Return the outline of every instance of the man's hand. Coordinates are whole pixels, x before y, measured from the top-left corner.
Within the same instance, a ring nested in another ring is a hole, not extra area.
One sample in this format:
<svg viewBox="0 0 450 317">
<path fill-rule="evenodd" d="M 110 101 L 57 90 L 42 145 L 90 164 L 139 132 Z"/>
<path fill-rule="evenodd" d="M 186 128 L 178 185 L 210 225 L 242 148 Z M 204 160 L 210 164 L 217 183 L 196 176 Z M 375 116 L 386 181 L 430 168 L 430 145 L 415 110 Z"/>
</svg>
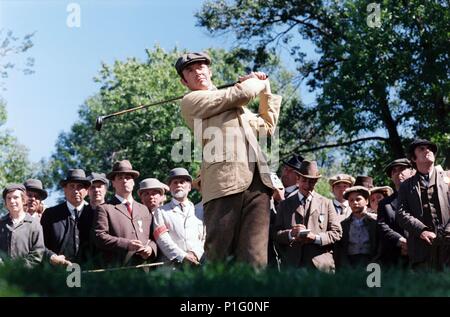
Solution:
<svg viewBox="0 0 450 317">
<path fill-rule="evenodd" d="M 428 231 L 423 231 L 420 235 L 420 237 L 421 239 L 426 241 L 429 245 L 432 245 L 433 241 L 436 237 L 436 234 L 434 232 Z"/>
<path fill-rule="evenodd" d="M 139 251 L 139 250 L 144 248 L 144 246 L 140 240 L 129 240 L 127 248 L 128 248 L 128 251 Z"/>
<path fill-rule="evenodd" d="M 64 255 L 59 255 L 53 254 L 50 258 L 50 263 L 53 265 L 69 266 L 73 264 L 70 261 L 66 260 Z"/>
<path fill-rule="evenodd" d="M 402 237 L 399 239 L 401 251 L 401 255 L 406 256 L 408 255 L 407 250 L 407 240 L 403 237 Z"/>
<path fill-rule="evenodd" d="M 152 254 L 153 253 L 153 249 L 150 246 L 146 246 L 136 252 L 136 254 L 137 254 L 143 258 L 145 260 L 149 258 Z"/>
<path fill-rule="evenodd" d="M 302 224 L 294 224 L 296 225 L 292 226 L 291 231 L 291 237 L 295 238 L 297 241 L 297 237 L 299 233 L 301 230 L 305 230 L 307 228 Z"/>
<path fill-rule="evenodd" d="M 184 256 L 183 262 L 188 263 L 194 265 L 200 265 L 200 263 L 196 256 L 194 252 L 190 251 L 188 251 L 185 257 Z"/>
<path fill-rule="evenodd" d="M 285 191 L 284 189 L 280 189 L 276 188 L 278 189 L 274 189 L 273 195 L 273 199 L 278 202 L 280 202 L 284 200 L 284 195 Z"/>
<path fill-rule="evenodd" d="M 251 78 L 255 78 L 261 80 L 265 80 L 269 77 L 263 72 L 252 72 L 246 75 L 242 76 L 239 77 L 239 82 L 242 82 L 246 80 Z"/>
</svg>

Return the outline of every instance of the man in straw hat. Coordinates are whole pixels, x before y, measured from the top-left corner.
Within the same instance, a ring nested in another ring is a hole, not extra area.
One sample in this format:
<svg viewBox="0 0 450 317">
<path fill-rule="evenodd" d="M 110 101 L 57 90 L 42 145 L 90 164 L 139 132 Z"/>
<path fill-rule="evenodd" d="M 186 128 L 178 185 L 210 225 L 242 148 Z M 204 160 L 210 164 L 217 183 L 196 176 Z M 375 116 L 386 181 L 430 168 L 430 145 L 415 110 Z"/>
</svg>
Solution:
<svg viewBox="0 0 450 317">
<path fill-rule="evenodd" d="M 94 223 L 94 239 L 96 247 L 101 251 L 103 260 L 105 265 L 138 265 L 143 263 L 144 261 L 156 258 L 157 248 L 155 242 L 152 240 L 150 231 L 152 222 L 152 215 L 147 207 L 134 200 L 132 194 L 134 187 L 136 178 L 141 174 L 132 168 L 131 163 L 127 160 L 122 160 L 114 163 L 112 171 L 105 176 L 110 180 L 115 191 L 115 196 L 107 203 L 98 206 Z"/>
<path fill-rule="evenodd" d="M 165 194 L 169 191 L 169 187 L 155 178 L 146 178 L 140 182 L 139 187 L 138 194 L 142 203 L 153 213 L 158 207 L 162 206 L 166 198 Z"/>
<path fill-rule="evenodd" d="M 29 179 L 24 182 L 24 186 L 25 186 L 28 199 L 26 211 L 33 217 L 40 218 L 45 208 L 44 207 L 43 201 L 47 198 L 48 194 L 46 190 L 44 189 L 41 181 L 37 179 Z"/>
<path fill-rule="evenodd" d="M 212 73 L 210 68 L 211 58 L 205 53 L 186 53 L 177 60 L 175 66 L 182 84 L 192 91 L 182 98 L 181 113 L 188 126 L 195 132 L 214 131 L 215 137 L 201 136 L 203 158 L 201 171 L 202 179 L 202 197 L 205 213 L 205 222 L 208 233 L 205 246 L 208 260 L 223 261 L 229 258 L 258 267 L 264 267 L 267 263 L 267 250 L 269 227 L 269 203 L 272 190 L 281 186 L 276 183 L 275 175 L 271 173 L 266 159 L 256 137 L 272 135 L 277 124 L 282 97 L 271 93 L 268 76 L 262 72 L 253 72 L 239 78 L 240 82 L 227 89 L 217 90 L 211 80 Z M 259 95 L 259 115 L 252 113 L 246 106 L 251 100 Z M 213 145 L 220 142 L 220 150 Z"/>
<path fill-rule="evenodd" d="M 205 232 L 203 222 L 203 214 L 198 212 L 193 203 L 188 199 L 188 195 L 192 187 L 192 178 L 187 170 L 183 168 L 174 168 L 169 173 L 167 181 L 173 199 L 155 211 L 154 230 L 153 235 L 164 256 L 163 260 L 168 260 L 177 263 L 186 263 L 194 265 L 199 265 L 202 259 L 204 251 L 204 242 Z"/>
<path fill-rule="evenodd" d="M 303 160 L 297 173 L 298 177 L 297 183 L 299 190 L 297 195 L 291 197 L 281 202 L 279 208 L 275 226 L 276 232 L 276 240 L 279 244 L 281 253 L 281 266 L 307 267 L 314 267 L 320 270 L 328 272 L 333 272 L 335 267 L 331 250 L 333 246 L 341 237 L 342 232 L 338 217 L 331 201 L 324 197 L 314 191 L 314 187 L 321 176 L 315 161 Z"/>
<path fill-rule="evenodd" d="M 438 149 L 435 143 L 423 139 L 415 139 L 408 148 L 408 156 L 417 171 L 415 175 L 402 183 L 399 192 L 399 209 L 397 217 L 400 226 L 408 232 L 407 246 L 410 264 L 413 268 L 440 269 L 450 265 L 450 252 L 449 248 L 450 232 L 450 227 L 449 223 L 450 217 L 449 181 L 442 169 L 438 169 L 434 166 Z"/>
<path fill-rule="evenodd" d="M 66 201 L 60 204 L 47 209 L 43 214 L 41 218 L 41 222 L 43 229 L 45 246 L 47 247 L 46 253 L 50 258 L 50 263 L 60 265 L 69 265 L 74 261 L 78 263 L 83 263 L 89 260 L 91 254 L 90 233 L 92 227 L 93 217 L 93 211 L 84 200 L 87 194 L 87 191 L 91 183 L 82 169 L 69 169 L 65 179 L 61 180 L 60 184 L 63 189 Z"/>
<path fill-rule="evenodd" d="M 401 158 L 392 161 L 384 169 L 387 175 L 395 185 L 395 192 L 388 197 L 380 201 L 378 205 L 377 222 L 380 234 L 380 260 L 383 265 L 387 266 L 400 264 L 405 266 L 407 263 L 407 234 L 398 224 L 396 220 L 396 215 L 398 208 L 398 193 L 401 183 L 413 176 L 415 172 L 410 161 L 406 158 Z"/>
</svg>

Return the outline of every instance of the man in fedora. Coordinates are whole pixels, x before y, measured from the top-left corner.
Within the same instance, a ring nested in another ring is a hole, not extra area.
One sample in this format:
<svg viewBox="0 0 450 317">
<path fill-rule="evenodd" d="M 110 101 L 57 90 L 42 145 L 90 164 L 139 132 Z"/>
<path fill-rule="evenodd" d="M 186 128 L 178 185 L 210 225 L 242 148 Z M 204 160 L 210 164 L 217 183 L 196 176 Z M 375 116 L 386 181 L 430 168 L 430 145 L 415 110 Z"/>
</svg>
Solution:
<svg viewBox="0 0 450 317">
<path fill-rule="evenodd" d="M 91 208 L 95 210 L 101 204 L 105 203 L 105 198 L 109 185 L 109 181 L 104 173 L 100 173 L 92 172 L 88 178 L 91 182 L 91 186 L 89 188 L 88 192 L 89 200 Z"/>
<path fill-rule="evenodd" d="M 147 260 L 153 260 L 156 256 L 157 250 L 155 242 L 152 240 L 150 231 L 152 223 L 152 215 L 147 207 L 134 200 L 132 194 L 134 187 L 136 178 L 141 174 L 132 168 L 131 163 L 127 160 L 122 160 L 114 163 L 112 171 L 106 175 L 115 190 L 115 196 L 107 203 L 98 206 L 94 221 L 94 240 L 96 246 L 102 254 L 102 259 L 105 265 L 138 265 L 143 263 Z"/>
<path fill-rule="evenodd" d="M 214 138 L 201 136 L 203 160 L 201 169 L 202 181 L 202 197 L 205 213 L 205 224 L 208 231 L 205 246 L 208 260 L 221 261 L 231 258 L 237 261 L 247 263 L 255 267 L 263 267 L 267 265 L 267 253 L 270 216 L 269 212 L 272 190 L 281 186 L 276 183 L 258 141 L 257 137 L 273 135 L 278 120 L 282 97 L 271 93 L 268 77 L 264 72 L 253 72 L 239 78 L 240 82 L 226 89 L 218 90 L 211 81 L 212 72 L 210 68 L 211 58 L 205 53 L 188 53 L 182 55 L 175 64 L 181 83 L 192 91 L 181 100 L 181 114 L 191 130 L 198 132 L 214 131 L 218 134 Z M 259 103 L 258 116 L 245 107 L 251 100 L 259 95 Z M 213 145 L 218 142 L 221 144 L 219 150 Z"/>
<path fill-rule="evenodd" d="M 333 204 L 336 211 L 338 215 L 339 221 L 346 219 L 351 213 L 351 209 L 349 206 L 348 201 L 344 198 L 344 194 L 345 190 L 353 186 L 355 179 L 351 175 L 345 174 L 338 174 L 333 176 L 329 179 L 329 183 L 333 194 L 335 198 L 333 200 Z"/>
<path fill-rule="evenodd" d="M 370 195 L 370 191 L 364 186 L 357 185 L 347 189 L 344 194 L 344 198 L 347 199 L 352 210 L 352 214 L 341 222 L 342 230 L 342 239 L 336 244 L 334 257 L 336 261 L 336 267 L 341 268 L 346 266 L 359 267 L 365 267 L 371 262 L 376 261 L 378 253 L 378 246 L 377 223 L 375 219 L 368 214 L 368 204 Z"/>
<path fill-rule="evenodd" d="M 297 181 L 297 176 L 296 171 L 298 171 L 300 167 L 301 163 L 304 159 L 301 155 L 293 154 L 291 158 L 287 161 L 283 161 L 283 164 L 281 172 L 281 180 L 285 189 L 284 196 L 284 200 L 296 194 L 298 190 Z"/>
<path fill-rule="evenodd" d="M 155 210 L 154 229 L 153 234 L 158 245 L 164 255 L 163 259 L 178 263 L 187 263 L 193 265 L 199 265 L 204 253 L 204 244 L 205 232 L 203 222 L 203 214 L 198 212 L 193 203 L 188 199 L 188 195 L 192 187 L 192 178 L 187 170 L 183 168 L 175 168 L 170 171 L 167 181 L 172 197 L 172 201 Z"/>
<path fill-rule="evenodd" d="M 400 158 L 389 163 L 384 170 L 393 183 L 395 190 L 393 194 L 379 202 L 377 216 L 377 223 L 380 236 L 380 254 L 379 261 L 385 266 L 400 265 L 405 266 L 407 263 L 407 237 L 406 233 L 399 225 L 396 220 L 396 215 L 398 208 L 398 193 L 401 183 L 413 176 L 415 172 L 410 161 L 406 158 Z"/>
<path fill-rule="evenodd" d="M 400 185 L 399 196 L 399 210 L 397 214 L 397 220 L 401 228 L 405 229 L 409 234 L 407 242 L 409 261 L 413 268 L 440 269 L 450 265 L 450 252 L 449 248 L 450 232 L 449 220 L 450 216 L 449 181 L 442 169 L 436 169 L 435 160 L 438 149 L 436 144 L 424 139 L 415 139 L 408 148 L 408 156 L 417 172 L 414 176 L 406 180 Z"/>
<path fill-rule="evenodd" d="M 43 212 L 45 208 L 44 207 L 43 201 L 47 198 L 48 194 L 46 190 L 44 189 L 41 181 L 37 179 L 27 179 L 23 185 L 25 186 L 28 199 L 27 206 L 27 212 L 33 217 L 41 218 Z"/>
<path fill-rule="evenodd" d="M 333 245 L 341 238 L 342 232 L 338 217 L 331 201 L 314 191 L 314 187 L 321 176 L 315 161 L 303 160 L 297 173 L 297 182 L 299 190 L 297 194 L 281 202 L 278 210 L 275 228 L 276 230 L 276 240 L 279 244 L 281 253 L 281 266 L 306 267 L 313 267 L 326 272 L 333 272 L 335 267 L 332 252 Z"/>
<path fill-rule="evenodd" d="M 158 207 L 162 206 L 166 198 L 165 194 L 169 191 L 169 187 L 161 182 L 155 178 L 146 178 L 140 182 L 139 187 L 138 194 L 142 203 L 153 213 Z"/>
<path fill-rule="evenodd" d="M 84 199 L 87 195 L 87 191 L 91 183 L 82 169 L 69 169 L 66 178 L 60 181 L 60 184 L 63 189 L 66 201 L 53 207 L 46 209 L 41 218 L 41 222 L 43 229 L 45 245 L 47 249 L 45 254 L 50 257 L 51 264 L 68 265 L 72 262 L 85 263 L 89 260 L 90 254 L 90 233 L 92 225 L 93 215 L 93 211 Z"/>
</svg>

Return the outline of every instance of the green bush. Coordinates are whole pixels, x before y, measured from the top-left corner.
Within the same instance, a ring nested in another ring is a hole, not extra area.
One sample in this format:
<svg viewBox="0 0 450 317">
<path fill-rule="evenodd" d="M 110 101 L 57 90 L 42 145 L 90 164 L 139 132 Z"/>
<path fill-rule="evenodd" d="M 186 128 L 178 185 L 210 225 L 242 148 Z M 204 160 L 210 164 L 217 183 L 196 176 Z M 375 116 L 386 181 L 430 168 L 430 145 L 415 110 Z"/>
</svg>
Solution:
<svg viewBox="0 0 450 317">
<path fill-rule="evenodd" d="M 66 281 L 69 274 L 65 269 L 46 266 L 29 269 L 24 268 L 13 263 L 8 263 L 0 267 L 0 296 L 85 296 L 92 297 L 111 296 L 200 297 L 232 296 L 247 297 L 281 297 L 301 296 L 311 297 L 322 296 L 326 297 L 343 296 L 347 297 L 358 296 L 376 297 L 381 296 L 450 296 L 450 272 L 413 272 L 395 269 L 381 272 L 381 287 L 368 288 L 366 281 L 370 273 L 364 269 L 343 271 L 330 275 L 313 270 L 301 269 L 291 269 L 280 272 L 270 269 L 258 271 L 244 265 L 211 264 L 198 268 L 185 267 L 177 270 L 167 267 L 162 267 L 145 272 L 140 269 L 81 274 L 81 287 L 68 288 Z"/>
</svg>

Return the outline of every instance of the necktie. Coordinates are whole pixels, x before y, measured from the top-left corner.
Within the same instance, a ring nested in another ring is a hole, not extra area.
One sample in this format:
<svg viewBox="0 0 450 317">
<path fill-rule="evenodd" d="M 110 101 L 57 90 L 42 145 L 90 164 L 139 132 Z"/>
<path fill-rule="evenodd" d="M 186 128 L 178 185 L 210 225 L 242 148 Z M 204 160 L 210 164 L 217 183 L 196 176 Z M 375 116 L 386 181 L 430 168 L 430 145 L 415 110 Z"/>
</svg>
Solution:
<svg viewBox="0 0 450 317">
<path fill-rule="evenodd" d="M 74 210 L 75 222 L 78 223 L 79 219 L 79 211 L 75 208 Z"/>
<path fill-rule="evenodd" d="M 127 201 L 125 204 L 127 208 L 128 212 L 130 215 L 131 218 L 132 216 L 132 207 L 131 203 Z"/>
</svg>

